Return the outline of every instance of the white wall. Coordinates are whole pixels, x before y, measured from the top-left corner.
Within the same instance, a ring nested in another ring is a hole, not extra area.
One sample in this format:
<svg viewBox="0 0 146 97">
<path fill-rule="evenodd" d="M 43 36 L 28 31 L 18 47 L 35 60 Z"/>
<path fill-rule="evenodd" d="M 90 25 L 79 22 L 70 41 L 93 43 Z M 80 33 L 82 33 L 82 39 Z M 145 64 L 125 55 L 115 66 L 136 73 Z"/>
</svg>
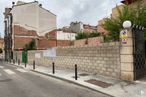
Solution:
<svg viewBox="0 0 146 97">
<path fill-rule="evenodd" d="M 57 40 L 75 40 L 76 33 L 75 35 L 75 33 L 71 33 L 67 32 L 57 31 Z"/>
<path fill-rule="evenodd" d="M 30 30 L 34 30 L 37 31 L 38 35 L 42 36 L 46 33 L 51 31 L 52 30 L 56 28 L 56 15 L 55 15 L 44 9 L 38 6 L 40 5 L 36 2 L 33 3 L 15 6 L 13 7 L 11 12 L 13 16 L 13 25 L 19 25 L 25 28 Z"/>
</svg>

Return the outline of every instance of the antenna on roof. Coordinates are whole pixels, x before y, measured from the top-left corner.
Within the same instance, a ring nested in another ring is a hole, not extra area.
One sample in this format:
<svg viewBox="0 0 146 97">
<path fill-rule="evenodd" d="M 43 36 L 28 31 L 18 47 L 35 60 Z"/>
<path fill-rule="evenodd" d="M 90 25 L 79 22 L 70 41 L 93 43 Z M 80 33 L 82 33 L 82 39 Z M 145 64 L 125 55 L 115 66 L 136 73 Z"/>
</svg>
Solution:
<svg viewBox="0 0 146 97">
<path fill-rule="evenodd" d="M 15 4 L 15 2 L 12 2 L 12 6 L 16 5 Z"/>
<path fill-rule="evenodd" d="M 39 4 L 40 7 L 42 7 L 42 4 Z"/>
</svg>

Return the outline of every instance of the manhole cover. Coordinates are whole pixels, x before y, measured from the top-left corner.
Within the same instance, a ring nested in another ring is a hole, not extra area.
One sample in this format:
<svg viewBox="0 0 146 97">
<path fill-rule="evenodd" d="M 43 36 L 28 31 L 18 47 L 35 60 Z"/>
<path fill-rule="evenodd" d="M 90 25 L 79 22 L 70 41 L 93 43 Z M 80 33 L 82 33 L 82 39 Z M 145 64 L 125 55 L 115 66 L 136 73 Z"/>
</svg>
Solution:
<svg viewBox="0 0 146 97">
<path fill-rule="evenodd" d="M 82 76 L 88 76 L 90 74 L 83 73 L 78 75 Z"/>
<path fill-rule="evenodd" d="M 104 82 L 94 79 L 89 79 L 91 80 L 84 81 L 98 86 L 99 86 L 103 88 L 108 88 L 106 87 L 112 86 L 112 84 Z"/>
<path fill-rule="evenodd" d="M 0 80 L 0 82 L 8 82 L 12 80 L 13 79 L 3 79 L 5 80 Z"/>
</svg>

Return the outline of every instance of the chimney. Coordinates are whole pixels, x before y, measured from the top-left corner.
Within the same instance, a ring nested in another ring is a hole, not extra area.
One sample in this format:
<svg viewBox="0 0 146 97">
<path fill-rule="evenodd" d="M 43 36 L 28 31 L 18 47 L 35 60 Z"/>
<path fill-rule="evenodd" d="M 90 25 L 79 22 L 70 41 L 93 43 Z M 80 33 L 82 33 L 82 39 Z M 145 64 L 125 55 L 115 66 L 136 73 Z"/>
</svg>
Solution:
<svg viewBox="0 0 146 97">
<path fill-rule="evenodd" d="M 42 7 L 42 4 L 39 4 L 40 7 Z"/>
<path fill-rule="evenodd" d="M 15 4 L 15 2 L 12 2 L 12 6 L 16 5 Z"/>
</svg>

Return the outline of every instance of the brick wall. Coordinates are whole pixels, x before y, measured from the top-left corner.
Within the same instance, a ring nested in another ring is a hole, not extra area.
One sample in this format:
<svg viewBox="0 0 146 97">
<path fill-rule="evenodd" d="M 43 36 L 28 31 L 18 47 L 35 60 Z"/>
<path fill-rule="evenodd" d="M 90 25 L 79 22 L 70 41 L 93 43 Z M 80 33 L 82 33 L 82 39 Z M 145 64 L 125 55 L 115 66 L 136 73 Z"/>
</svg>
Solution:
<svg viewBox="0 0 146 97">
<path fill-rule="evenodd" d="M 52 47 L 56 47 L 56 41 L 57 40 L 53 39 L 41 38 L 43 39 L 39 39 L 38 42 L 38 47 L 36 48 L 41 49 L 46 49 Z"/>
<path fill-rule="evenodd" d="M 14 49 L 24 49 L 22 48 L 26 46 L 25 45 L 32 41 L 32 38 L 30 38 L 24 37 L 26 38 L 22 37 L 15 37 L 14 40 Z"/>
<path fill-rule="evenodd" d="M 73 44 L 72 41 L 68 40 L 57 40 L 57 46 L 69 46 Z"/>
<path fill-rule="evenodd" d="M 86 39 L 75 40 L 74 42 L 74 46 L 78 46 L 91 45 L 97 45 L 103 42 L 103 37 L 95 37 Z"/>
<path fill-rule="evenodd" d="M 14 25 L 14 29 L 13 27 L 14 31 L 15 36 L 16 35 L 25 36 L 37 36 L 37 35 L 36 31 L 32 30 L 24 29 L 26 28 L 16 25 Z"/>
<path fill-rule="evenodd" d="M 74 69 L 74 65 L 76 64 L 78 65 L 78 69 L 81 70 L 88 72 L 97 74 L 107 76 L 116 78 L 120 78 L 120 47 L 119 43 L 103 43 L 105 44 L 100 44 L 96 46 L 86 46 L 78 47 L 74 46 L 68 47 L 58 47 L 56 51 L 57 55 L 56 59 L 55 57 L 55 62 L 56 68 L 73 69 Z M 41 50 L 39 51 L 29 51 L 28 56 L 29 64 L 32 64 L 32 61 L 35 60 L 36 60 L 37 65 L 51 66 L 52 60 L 43 56 L 43 51 Z M 41 54 L 41 58 L 39 59 L 35 59 L 35 53 L 39 53 Z M 21 54 L 17 54 L 19 57 L 20 59 Z M 16 52 L 14 54 L 14 56 L 16 56 Z M 17 52 L 17 53 L 21 53 L 19 52 Z"/>
<path fill-rule="evenodd" d="M 78 40 L 75 40 L 74 42 L 74 46 L 81 46 L 86 45 L 86 43 L 87 39 L 82 39 Z"/>
</svg>

